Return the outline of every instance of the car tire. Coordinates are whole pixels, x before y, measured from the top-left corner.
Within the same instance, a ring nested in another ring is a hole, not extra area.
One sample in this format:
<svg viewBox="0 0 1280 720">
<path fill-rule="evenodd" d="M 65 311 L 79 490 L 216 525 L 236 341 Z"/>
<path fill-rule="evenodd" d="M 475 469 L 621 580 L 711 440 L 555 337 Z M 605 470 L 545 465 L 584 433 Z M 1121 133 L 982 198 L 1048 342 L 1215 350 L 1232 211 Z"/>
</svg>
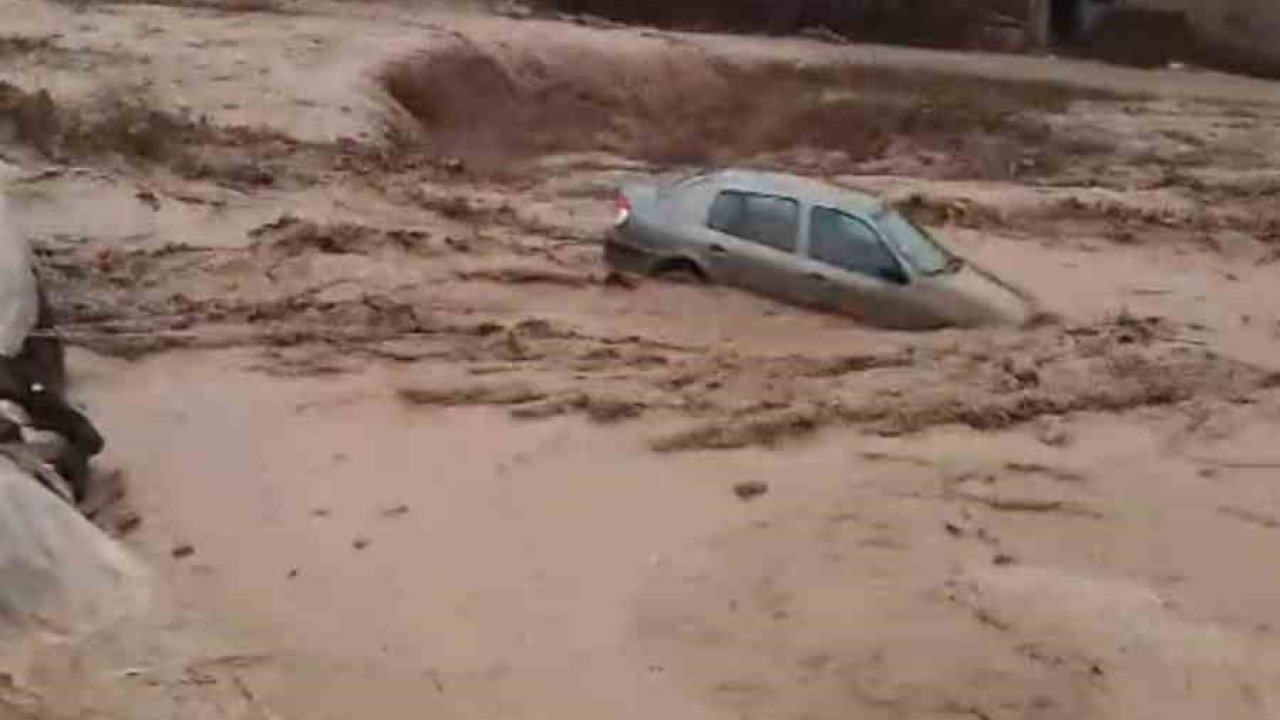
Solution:
<svg viewBox="0 0 1280 720">
<path fill-rule="evenodd" d="M 705 273 L 692 261 L 685 259 L 674 259 L 661 262 L 653 269 L 652 276 L 667 282 L 682 284 L 697 285 L 707 284 L 708 280 Z"/>
</svg>

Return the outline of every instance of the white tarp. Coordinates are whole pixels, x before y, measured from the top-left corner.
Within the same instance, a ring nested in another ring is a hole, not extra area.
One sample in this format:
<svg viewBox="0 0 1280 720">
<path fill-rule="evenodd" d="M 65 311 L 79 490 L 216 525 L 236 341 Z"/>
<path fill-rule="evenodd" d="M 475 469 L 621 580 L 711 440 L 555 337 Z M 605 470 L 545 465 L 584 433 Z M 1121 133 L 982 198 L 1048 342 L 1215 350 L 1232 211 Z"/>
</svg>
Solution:
<svg viewBox="0 0 1280 720">
<path fill-rule="evenodd" d="M 15 356 L 21 349 L 24 341 L 36 325 L 38 310 L 37 284 L 29 246 L 17 231 L 8 210 L 5 195 L 0 187 L 0 355 Z"/>
<path fill-rule="evenodd" d="M 139 609 L 147 597 L 143 571 L 118 545 L 83 517 L 74 506 L 56 496 L 6 454 L 0 454 L 0 664 L 12 653 L 20 652 L 25 641 L 51 635 L 65 637 L 92 632 L 109 622 Z M 0 162 L 0 354 L 15 356 L 36 324 L 39 304 L 31 253 L 26 242 L 17 231 L 7 205 L 4 188 L 8 167 Z M 20 445 L 4 452 L 23 452 L 36 458 L 33 468 L 42 466 L 36 446 Z"/>
<path fill-rule="evenodd" d="M 17 650 L 23 639 L 48 635 L 72 637 L 90 633 L 139 610 L 147 600 L 146 573 L 134 559 L 71 506 L 54 495 L 6 457 L 0 456 L 0 665 L 6 653 Z"/>
</svg>

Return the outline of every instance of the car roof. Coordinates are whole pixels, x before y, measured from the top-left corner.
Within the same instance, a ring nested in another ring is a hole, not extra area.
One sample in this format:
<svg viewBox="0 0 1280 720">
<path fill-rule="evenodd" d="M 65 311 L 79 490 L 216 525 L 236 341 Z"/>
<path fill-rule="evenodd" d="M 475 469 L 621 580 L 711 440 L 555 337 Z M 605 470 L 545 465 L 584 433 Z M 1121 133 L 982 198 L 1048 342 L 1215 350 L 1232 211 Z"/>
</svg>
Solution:
<svg viewBox="0 0 1280 720">
<path fill-rule="evenodd" d="M 701 174 L 688 179 L 683 184 L 710 182 L 726 190 L 738 190 L 763 194 L 794 197 L 810 204 L 818 204 L 873 215 L 881 211 L 886 206 L 882 200 L 868 193 L 809 178 L 784 173 L 741 169 L 724 169 Z"/>
</svg>

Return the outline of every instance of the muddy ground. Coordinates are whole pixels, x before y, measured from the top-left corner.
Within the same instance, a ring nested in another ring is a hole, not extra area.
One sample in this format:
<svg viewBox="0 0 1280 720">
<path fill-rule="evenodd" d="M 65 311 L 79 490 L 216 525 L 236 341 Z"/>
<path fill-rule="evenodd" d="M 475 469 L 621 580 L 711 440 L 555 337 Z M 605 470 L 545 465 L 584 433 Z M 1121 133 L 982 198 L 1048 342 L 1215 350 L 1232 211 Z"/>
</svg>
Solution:
<svg viewBox="0 0 1280 720">
<path fill-rule="evenodd" d="M 1202 718 L 1270 719 L 1280 715 L 1279 457 L 1270 442 L 1280 421 L 1280 315 L 1274 278 L 1280 254 L 1280 112 L 1274 83 L 1206 73 L 1140 71 L 1079 62 L 704 35 L 492 16 L 451 7 L 269 2 L 194 7 L 0 0 L 0 151 L 12 215 L 33 243 L 74 352 L 75 390 L 104 433 L 141 524 L 123 539 L 154 568 L 159 595 L 153 615 L 79 645 L 54 644 L 14 671 L 0 711 L 20 717 L 445 718 Z M 1034 290 L 1057 319 L 1033 328 L 911 334 L 879 332 L 716 287 L 608 282 L 599 255 L 616 185 L 641 175 L 721 162 L 787 169 L 886 194 L 964 254 Z"/>
</svg>

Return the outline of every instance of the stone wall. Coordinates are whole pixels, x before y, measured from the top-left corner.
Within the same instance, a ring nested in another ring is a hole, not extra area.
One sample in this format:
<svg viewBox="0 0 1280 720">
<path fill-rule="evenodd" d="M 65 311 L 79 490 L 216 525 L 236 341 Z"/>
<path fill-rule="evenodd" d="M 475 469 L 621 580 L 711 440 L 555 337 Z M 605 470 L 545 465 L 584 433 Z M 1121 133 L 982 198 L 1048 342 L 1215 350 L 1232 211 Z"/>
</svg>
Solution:
<svg viewBox="0 0 1280 720">
<path fill-rule="evenodd" d="M 1237 52 L 1244 56 L 1255 56 L 1258 61 L 1280 65 L 1280 3 L 1275 0 L 1215 0 L 1211 2 L 1195 2 L 1188 12 L 1192 25 L 1204 38 L 1220 48 Z"/>
<path fill-rule="evenodd" d="M 982 45 L 993 19 L 1023 23 L 1026 0 L 530 0 L 531 4 L 563 12 L 592 14 L 627 23 L 647 24 L 670 28 L 783 34 L 824 27 L 850 39 L 938 47 L 973 47 Z"/>
<path fill-rule="evenodd" d="M 1212 63 L 1273 74 L 1280 71 L 1280 0 L 1117 0 L 1117 8 L 1136 8 L 1183 13 L 1200 42 L 1198 57 L 1188 57 L 1189 60 L 1207 60 Z"/>
</svg>

